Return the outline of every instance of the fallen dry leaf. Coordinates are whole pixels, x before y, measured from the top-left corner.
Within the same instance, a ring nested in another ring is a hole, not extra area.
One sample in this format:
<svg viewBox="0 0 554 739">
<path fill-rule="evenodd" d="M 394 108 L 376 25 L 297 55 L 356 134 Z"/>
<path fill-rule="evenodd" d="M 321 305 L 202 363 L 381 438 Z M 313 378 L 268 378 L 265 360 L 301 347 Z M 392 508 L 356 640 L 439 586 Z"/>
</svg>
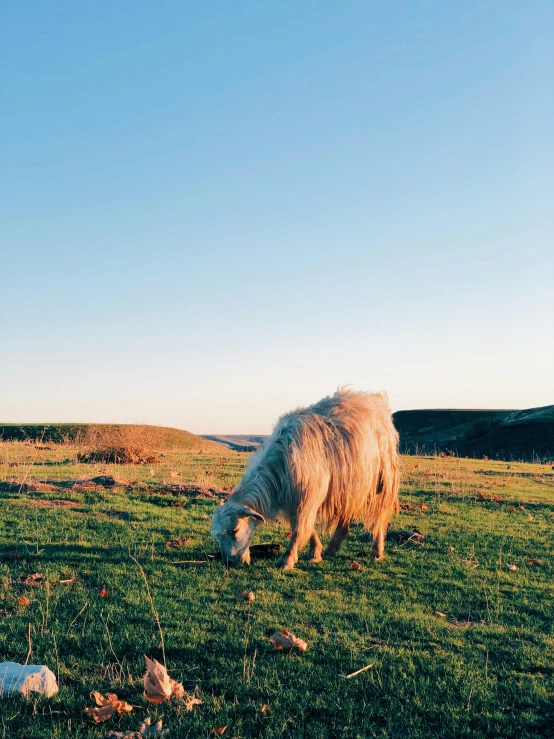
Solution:
<svg viewBox="0 0 554 739">
<path fill-rule="evenodd" d="M 237 600 L 240 601 L 252 602 L 255 600 L 255 596 L 254 592 L 250 591 L 243 591 L 237 596 Z"/>
<path fill-rule="evenodd" d="M 478 491 L 478 493 L 481 499 L 484 500 L 488 500 L 488 496 L 484 493 L 482 491 Z"/>
<path fill-rule="evenodd" d="M 420 503 L 422 504 L 419 504 L 419 508 L 423 511 L 425 511 L 429 510 L 429 506 L 424 503 Z"/>
<path fill-rule="evenodd" d="M 228 727 L 228 725 L 226 725 L 221 727 L 213 728 L 211 733 L 215 736 L 222 736 L 226 731 Z"/>
<path fill-rule="evenodd" d="M 42 584 L 44 580 L 44 576 L 39 573 L 35 573 L 27 576 L 23 579 L 22 584 L 30 586 L 37 586 Z"/>
<path fill-rule="evenodd" d="M 117 695 L 112 693 L 106 693 L 106 697 L 97 691 L 93 691 L 90 695 L 95 700 L 97 707 L 88 708 L 83 711 L 98 724 L 109 719 L 115 713 L 122 714 L 132 712 L 132 706 L 124 701 L 118 699 Z"/>
<path fill-rule="evenodd" d="M 102 588 L 99 592 L 99 597 L 106 598 L 109 596 L 109 592 L 106 587 L 102 587 Z"/>
<path fill-rule="evenodd" d="M 203 701 L 190 694 L 185 692 L 183 696 L 178 696 L 183 698 L 186 711 L 192 711 L 195 705 L 200 705 Z"/>
<path fill-rule="evenodd" d="M 18 598 L 18 605 L 25 607 L 29 606 L 31 602 L 30 599 L 24 596 L 22 596 Z"/>
<path fill-rule="evenodd" d="M 362 570 L 363 568 L 361 564 L 355 560 L 353 560 L 351 564 L 351 569 L 354 570 Z"/>
<path fill-rule="evenodd" d="M 515 571 L 518 569 L 516 565 L 514 564 L 510 564 L 506 566 L 509 571 Z"/>
<path fill-rule="evenodd" d="M 529 561 L 529 565 L 532 566 L 540 566 L 543 564 L 541 560 L 537 558 L 533 558 Z"/>
<path fill-rule="evenodd" d="M 527 517 L 529 520 L 533 520 L 533 516 L 532 515 L 528 513 L 527 516 Z"/>
<path fill-rule="evenodd" d="M 308 647 L 307 643 L 303 640 L 298 638 L 293 634 L 283 629 L 282 631 L 276 632 L 271 636 L 269 640 L 276 650 L 297 648 L 302 652 L 307 651 Z"/>
<path fill-rule="evenodd" d="M 511 505 L 508 509 L 509 512 L 512 513 L 516 511 L 516 508 L 512 506 Z"/>
<path fill-rule="evenodd" d="M 158 704 L 174 699 L 184 699 L 186 711 L 190 711 L 196 705 L 203 702 L 199 699 L 185 692 L 182 684 L 170 678 L 165 667 L 155 660 L 150 660 L 146 655 L 147 670 L 143 678 L 145 698 L 150 702 Z"/>
<path fill-rule="evenodd" d="M 498 494 L 493 496 L 492 495 L 491 500 L 492 502 L 499 503 L 503 502 L 503 499 L 501 495 Z"/>
<path fill-rule="evenodd" d="M 175 548 L 184 547 L 187 542 L 190 541 L 190 537 L 181 537 L 183 538 L 168 540 L 170 541 L 166 541 L 166 547 L 170 548 L 174 547 Z"/>
<path fill-rule="evenodd" d="M 447 615 L 445 613 L 438 611 L 436 611 L 434 612 L 435 616 L 436 616 L 443 619 L 446 619 Z"/>
<path fill-rule="evenodd" d="M 452 554 L 455 552 L 455 548 L 453 546 L 449 545 L 448 547 L 448 551 L 451 555 Z"/>
<path fill-rule="evenodd" d="M 70 577 L 72 578 L 61 580 L 60 579 L 59 584 L 66 585 L 72 584 L 75 581 L 76 577 L 76 576 Z"/>
</svg>

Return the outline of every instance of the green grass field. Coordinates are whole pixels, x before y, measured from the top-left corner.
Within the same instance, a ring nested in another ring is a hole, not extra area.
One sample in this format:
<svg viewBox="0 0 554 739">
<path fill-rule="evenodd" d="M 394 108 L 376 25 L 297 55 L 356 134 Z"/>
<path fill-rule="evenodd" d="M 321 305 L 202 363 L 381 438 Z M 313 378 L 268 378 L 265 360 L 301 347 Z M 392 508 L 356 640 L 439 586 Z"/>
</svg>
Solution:
<svg viewBox="0 0 554 739">
<path fill-rule="evenodd" d="M 312 566 L 303 558 L 294 572 L 278 572 L 271 560 L 255 560 L 250 568 L 228 571 L 208 556 L 217 550 L 209 535 L 211 515 L 219 499 L 212 491 L 229 490 L 242 473 L 247 455 L 222 451 L 221 456 L 168 451 L 157 466 L 75 465 L 75 448 L 62 445 L 43 450 L 20 442 L 0 444 L 0 660 L 48 665 L 59 677 L 60 692 L 50 699 L 0 698 L 0 737 L 106 737 L 110 730 L 137 730 L 145 717 L 163 718 L 169 737 L 209 737 L 214 728 L 227 726 L 226 738 L 436 737 L 554 737 L 554 545 L 554 472 L 550 466 L 424 457 L 405 457 L 401 499 L 405 509 L 392 521 L 385 561 L 376 564 L 369 559 L 370 536 L 356 527 L 335 559 Z M 162 660 L 160 633 L 136 558 L 144 569 L 161 626 L 169 673 L 204 702 L 189 713 L 179 704 L 149 705 L 142 696 L 143 654 Z M 83 713 L 92 690 L 115 692 L 137 708 L 97 727 Z M 283 628 L 308 641 L 309 651 L 289 654 L 273 650 L 267 637 Z M 111 473 L 119 483 L 110 489 L 88 483 L 66 486 L 65 481 Z M 287 528 L 266 526 L 259 531 L 256 542 L 286 542 Z M 42 573 L 44 584 L 34 587 L 17 584 L 30 573 Z M 190 537 L 183 548 L 167 548 L 167 540 Z M 256 593 L 253 603 L 236 601 L 245 589 Z M 423 538 L 395 537 L 401 530 L 419 532 Z M 373 667 L 350 679 L 343 677 L 371 663 Z M 194 495 L 183 484 L 194 483 L 203 494 Z M 363 564 L 360 572 L 350 569 L 353 558 Z M 21 595 L 31 599 L 28 607 L 17 604 Z"/>
</svg>

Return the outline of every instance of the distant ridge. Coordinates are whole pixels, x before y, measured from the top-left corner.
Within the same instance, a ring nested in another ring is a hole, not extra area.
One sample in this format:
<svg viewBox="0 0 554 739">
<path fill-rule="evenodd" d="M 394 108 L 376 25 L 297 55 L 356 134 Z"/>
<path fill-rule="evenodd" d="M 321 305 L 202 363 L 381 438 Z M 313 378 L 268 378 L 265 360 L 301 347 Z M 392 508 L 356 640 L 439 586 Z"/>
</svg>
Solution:
<svg viewBox="0 0 554 739">
<path fill-rule="evenodd" d="M 464 457 L 499 459 L 508 461 L 517 460 L 554 460 L 554 405 L 522 410 L 452 409 L 430 409 L 398 411 L 392 415 L 400 437 L 400 451 L 405 454 L 422 454 L 451 453 Z M 254 451 L 268 436 L 260 435 L 232 434 L 228 435 L 209 435 L 202 437 L 217 442 L 237 451 Z"/>
<path fill-rule="evenodd" d="M 485 455 L 491 459 L 514 460 L 554 460 L 554 405 L 541 407 L 523 410 L 426 410 L 398 411 L 393 416 L 396 427 L 400 435 L 400 448 L 403 453 L 432 454 L 438 452 L 448 453 L 452 452 L 459 456 L 481 458 Z"/>
<path fill-rule="evenodd" d="M 249 452 L 254 451 L 260 446 L 267 437 L 266 435 L 248 435 L 234 434 L 232 435 L 203 435 L 202 438 L 213 441 L 217 443 L 222 444 L 235 451 Z"/>
<path fill-rule="evenodd" d="M 78 442 L 90 429 L 97 430 L 123 428 L 131 426 L 149 429 L 153 434 L 154 442 L 159 450 L 175 448 L 190 451 L 221 453 L 223 447 L 214 441 L 206 439 L 187 431 L 169 427 L 153 426 L 137 424 L 89 424 L 67 423 L 39 423 L 37 424 L 0 424 L 0 441 L 30 441 L 36 443 L 49 443 Z"/>
</svg>

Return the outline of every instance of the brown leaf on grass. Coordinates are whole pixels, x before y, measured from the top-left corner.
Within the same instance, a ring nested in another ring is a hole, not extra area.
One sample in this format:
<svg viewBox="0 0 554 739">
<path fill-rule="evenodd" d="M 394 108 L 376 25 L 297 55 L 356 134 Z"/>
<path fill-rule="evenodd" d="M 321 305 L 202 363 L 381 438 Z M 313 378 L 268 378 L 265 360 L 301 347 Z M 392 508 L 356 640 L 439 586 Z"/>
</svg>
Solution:
<svg viewBox="0 0 554 739">
<path fill-rule="evenodd" d="M 415 510 L 413 505 L 410 503 L 400 503 L 400 510 L 410 511 L 414 511 Z"/>
<path fill-rule="evenodd" d="M 418 504 L 420 509 L 420 510 L 425 511 L 429 510 L 429 506 L 424 503 L 420 503 L 422 504 Z"/>
<path fill-rule="evenodd" d="M 115 713 L 120 714 L 129 713 L 133 707 L 124 701 L 118 699 L 117 695 L 112 693 L 106 693 L 106 698 L 99 691 L 94 691 L 90 694 L 98 706 L 85 709 L 84 713 L 91 718 L 94 722 L 99 723 L 106 721 Z"/>
<path fill-rule="evenodd" d="M 109 592 L 105 586 L 99 591 L 99 597 L 106 598 L 109 596 Z"/>
<path fill-rule="evenodd" d="M 499 503 L 503 502 L 503 499 L 501 495 L 498 494 L 493 496 L 492 495 L 491 500 L 492 502 Z"/>
<path fill-rule="evenodd" d="M 183 698 L 186 711 L 192 711 L 195 705 L 200 705 L 203 701 L 190 694 L 183 691 L 184 695 L 178 697 Z"/>
<path fill-rule="evenodd" d="M 41 585 L 44 581 L 44 576 L 39 573 L 35 573 L 27 576 L 21 581 L 23 585 L 32 586 L 37 586 Z"/>
<path fill-rule="evenodd" d="M 212 735 L 217 736 L 222 736 L 226 731 L 229 725 L 225 725 L 225 726 L 213 728 L 211 732 Z"/>
<path fill-rule="evenodd" d="M 308 648 L 307 642 L 298 638 L 292 633 L 286 630 L 282 630 L 274 633 L 269 640 L 276 650 L 298 648 L 300 652 L 305 652 Z"/>
<path fill-rule="evenodd" d="M 533 516 L 532 515 L 528 513 L 527 516 L 527 517 L 529 520 L 533 520 Z"/>
<path fill-rule="evenodd" d="M 533 558 L 529 561 L 529 565 L 532 566 L 540 566 L 543 564 L 541 560 L 537 558 Z"/>
<path fill-rule="evenodd" d="M 184 547 L 189 540 L 190 542 L 190 537 L 181 537 L 183 538 L 174 539 L 167 541 L 166 542 L 166 547 L 169 548 L 175 547 L 174 548 Z"/>
<path fill-rule="evenodd" d="M 512 506 L 511 506 L 508 508 L 508 512 L 512 513 L 516 511 L 516 508 Z"/>
<path fill-rule="evenodd" d="M 523 505 L 519 505 L 518 508 L 518 510 L 522 511 L 526 511 L 525 507 Z"/>
<path fill-rule="evenodd" d="M 453 546 L 449 545 L 448 547 L 448 551 L 451 555 L 452 554 L 455 552 L 455 548 Z"/>
<path fill-rule="evenodd" d="M 481 491 L 478 491 L 478 493 L 481 499 L 486 501 L 487 500 L 489 499 L 487 495 Z"/>
<path fill-rule="evenodd" d="M 146 655 L 147 670 L 143 678 L 144 688 L 144 696 L 150 702 L 158 704 L 174 699 L 183 699 L 185 702 L 185 707 L 187 711 L 191 711 L 194 705 L 201 704 L 201 700 L 187 693 L 182 684 L 170 678 L 165 667 L 155 660 L 150 660 Z"/>
<path fill-rule="evenodd" d="M 507 567 L 508 570 L 511 571 L 515 571 L 518 569 L 516 565 L 514 564 L 508 564 Z"/>
<path fill-rule="evenodd" d="M 29 606 L 31 602 L 30 599 L 24 596 L 22 596 L 18 598 L 18 605 L 25 607 Z"/>
<path fill-rule="evenodd" d="M 439 618 L 444 619 L 446 619 L 447 615 L 444 613 L 439 611 L 435 611 L 434 614 L 436 616 Z"/>
<path fill-rule="evenodd" d="M 75 581 L 76 577 L 77 576 L 73 576 L 73 577 L 59 581 L 59 584 L 66 585 L 72 584 Z"/>
<path fill-rule="evenodd" d="M 255 596 L 254 592 L 250 591 L 243 591 L 236 597 L 237 601 L 241 601 L 252 602 L 255 600 Z"/>
<path fill-rule="evenodd" d="M 353 560 L 351 564 L 351 569 L 354 570 L 358 571 L 363 569 L 362 565 L 358 562 L 355 560 Z"/>
</svg>

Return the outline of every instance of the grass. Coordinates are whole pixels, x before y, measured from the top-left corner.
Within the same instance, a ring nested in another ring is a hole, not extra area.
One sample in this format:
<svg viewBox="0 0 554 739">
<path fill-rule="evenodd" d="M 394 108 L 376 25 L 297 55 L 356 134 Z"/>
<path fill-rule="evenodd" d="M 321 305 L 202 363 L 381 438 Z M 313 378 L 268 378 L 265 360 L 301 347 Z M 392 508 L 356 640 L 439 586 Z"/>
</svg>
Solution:
<svg viewBox="0 0 554 739">
<path fill-rule="evenodd" d="M 391 523 L 392 531 L 419 530 L 424 541 L 390 540 L 383 563 L 369 561 L 370 537 L 356 527 L 335 559 L 315 566 L 302 559 L 294 572 L 282 573 L 269 560 L 256 560 L 250 568 L 226 571 L 218 561 L 206 557 L 217 549 L 209 536 L 210 517 L 218 501 L 208 491 L 230 488 L 242 474 L 247 455 L 223 451 L 221 456 L 168 451 L 159 466 L 74 465 L 76 448 L 61 446 L 43 450 L 21 443 L 0 444 L 0 645 L 0 660 L 31 663 L 46 664 L 59 676 L 60 692 L 51 699 L 25 700 L 11 697 L 0 699 L 0 737 L 106 737 L 110 729 L 135 731 L 146 716 L 163 719 L 171 737 L 208 737 L 213 728 L 228 725 L 225 736 L 238 738 L 425 737 L 553 737 L 554 647 L 552 609 L 554 601 L 553 567 L 554 474 L 550 466 L 441 458 L 403 457 L 402 502 L 409 508 Z M 159 614 L 169 674 L 204 701 L 189 714 L 179 704 L 149 705 L 142 697 L 143 654 L 162 660 L 162 645 L 154 611 Z M 111 691 L 138 707 L 130 714 L 96 727 L 83 714 L 91 690 Z M 309 642 L 305 654 L 273 652 L 267 637 L 284 627 Z M 97 474 L 113 474 L 120 482 L 113 488 L 32 484 L 37 480 L 61 481 L 89 478 Z M 286 541 L 285 527 L 261 528 L 256 541 Z M 17 581 L 34 571 L 45 575 L 40 587 L 18 586 Z M 180 483 L 192 483 L 205 490 L 204 496 L 179 493 Z M 254 603 L 240 602 L 235 597 L 246 589 L 256 592 Z M 167 548 L 168 539 L 190 537 L 184 548 Z M 374 666 L 349 680 L 343 677 L 369 664 Z M 150 602 L 137 559 L 144 571 L 153 598 Z M 32 600 L 28 608 L 17 605 L 22 593 Z M 354 558 L 364 566 L 358 573 L 349 568 Z M 542 560 L 542 566 L 528 565 L 534 556 Z M 76 576 L 72 585 L 59 582 Z"/>
</svg>

